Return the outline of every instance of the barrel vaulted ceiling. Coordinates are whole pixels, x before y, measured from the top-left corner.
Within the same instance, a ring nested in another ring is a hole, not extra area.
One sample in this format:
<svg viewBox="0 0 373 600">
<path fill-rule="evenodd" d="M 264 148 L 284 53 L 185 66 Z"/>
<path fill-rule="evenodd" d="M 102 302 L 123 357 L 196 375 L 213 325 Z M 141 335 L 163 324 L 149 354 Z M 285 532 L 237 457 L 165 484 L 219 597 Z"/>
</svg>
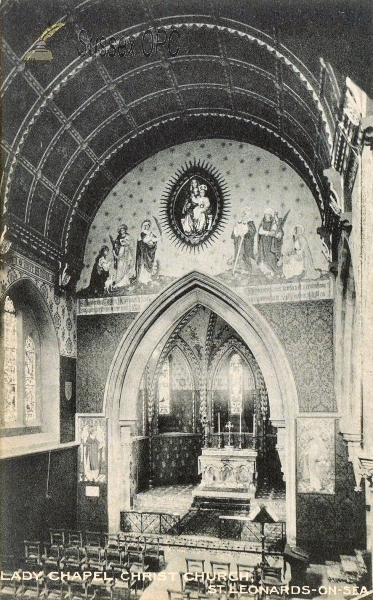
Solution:
<svg viewBox="0 0 373 600">
<path fill-rule="evenodd" d="M 82 263 L 86 237 L 95 214 L 103 200 L 119 180 L 138 163 L 162 149 L 190 140 L 213 137 L 230 138 L 255 144 L 273 152 L 297 171 L 311 189 L 322 214 L 328 191 L 323 172 L 330 164 L 334 119 L 342 77 L 338 82 L 336 72 L 353 77 L 363 88 L 370 84 L 364 80 L 365 24 L 368 8 L 364 2 L 342 3 L 343 11 L 335 0 L 329 3 L 314 1 L 235 0 L 231 2 L 218 0 L 85 0 L 81 2 L 9 0 L 3 3 L 3 139 L 2 152 L 4 167 L 2 190 L 6 223 L 13 239 L 55 263 L 65 257 L 79 269 Z M 66 25 L 46 43 L 55 59 L 49 63 L 25 62 L 22 58 L 45 28 L 59 20 Z M 87 44 L 78 41 L 83 29 L 89 37 L 122 40 L 121 55 L 108 56 L 108 50 L 89 53 Z M 360 45 L 355 46 L 351 26 L 359 27 Z M 346 57 L 348 72 L 343 73 L 342 55 Z M 347 51 L 353 48 L 354 61 Z"/>
</svg>

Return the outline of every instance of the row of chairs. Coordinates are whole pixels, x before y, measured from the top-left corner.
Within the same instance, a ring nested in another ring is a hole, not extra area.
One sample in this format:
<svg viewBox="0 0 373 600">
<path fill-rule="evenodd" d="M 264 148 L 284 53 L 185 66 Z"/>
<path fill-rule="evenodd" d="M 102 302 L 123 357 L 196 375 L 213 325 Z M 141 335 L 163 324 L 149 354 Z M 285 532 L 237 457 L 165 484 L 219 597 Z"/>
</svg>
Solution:
<svg viewBox="0 0 373 600">
<path fill-rule="evenodd" d="M 205 560 L 201 559 L 186 558 L 186 572 L 180 572 L 181 592 L 186 596 L 192 593 L 196 593 L 201 596 L 208 593 L 208 589 L 211 583 L 218 583 L 224 593 L 228 593 L 229 588 L 232 583 L 229 578 L 232 573 L 230 562 L 210 561 L 210 566 L 207 572 L 205 569 Z M 236 587 L 253 585 L 265 587 L 276 587 L 280 588 L 283 583 L 282 576 L 284 570 L 280 567 L 272 567 L 266 562 L 254 566 L 242 564 L 236 564 L 234 572 L 234 578 Z M 195 578 L 191 577 L 190 574 L 196 574 Z M 205 577 L 201 576 L 206 573 Z"/>
<path fill-rule="evenodd" d="M 104 534 L 104 545 L 102 545 L 102 535 L 87 531 L 84 537 L 80 532 L 74 532 L 74 536 L 65 537 L 65 532 L 50 531 L 50 542 L 43 544 L 37 541 L 25 541 L 25 567 L 41 568 L 46 572 L 58 570 L 65 571 L 81 571 L 85 570 L 106 571 L 112 571 L 118 575 L 126 569 L 131 569 L 136 565 L 142 571 L 150 570 L 157 571 L 165 566 L 165 555 L 158 538 L 139 536 L 135 537 L 122 534 Z"/>
<path fill-rule="evenodd" d="M 82 581 L 71 581 L 60 578 L 53 580 L 39 574 L 38 578 L 27 581 L 7 581 L 6 579 L 12 577 L 12 572 L 9 573 L 3 572 L 3 579 L 0 583 L 0 599 L 3 600 L 115 600 L 129 600 L 138 598 L 138 580 L 127 581 L 112 579 L 111 581 L 97 580 L 93 576 Z"/>
</svg>

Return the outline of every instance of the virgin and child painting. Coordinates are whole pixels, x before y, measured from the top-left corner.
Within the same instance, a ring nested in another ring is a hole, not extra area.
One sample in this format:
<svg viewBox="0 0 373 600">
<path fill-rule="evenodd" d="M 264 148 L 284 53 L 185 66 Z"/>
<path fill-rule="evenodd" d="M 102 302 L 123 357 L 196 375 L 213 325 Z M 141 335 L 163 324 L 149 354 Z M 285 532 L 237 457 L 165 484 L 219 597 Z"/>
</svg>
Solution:
<svg viewBox="0 0 373 600">
<path fill-rule="evenodd" d="M 183 248 L 196 251 L 202 249 L 218 235 L 225 222 L 229 205 L 227 189 L 223 179 L 217 170 L 205 163 L 200 164 L 195 162 L 185 165 L 171 180 L 164 194 L 162 202 L 162 221 L 170 239 Z"/>
</svg>

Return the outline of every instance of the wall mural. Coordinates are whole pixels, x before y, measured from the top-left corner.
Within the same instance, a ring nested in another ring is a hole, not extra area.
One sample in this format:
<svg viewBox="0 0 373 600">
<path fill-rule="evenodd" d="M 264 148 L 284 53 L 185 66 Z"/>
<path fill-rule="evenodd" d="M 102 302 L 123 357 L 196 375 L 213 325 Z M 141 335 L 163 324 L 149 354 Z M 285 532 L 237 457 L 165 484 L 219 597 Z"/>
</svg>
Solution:
<svg viewBox="0 0 373 600">
<path fill-rule="evenodd" d="M 335 419 L 314 418 L 299 418 L 297 421 L 297 471 L 298 493 L 307 493 L 334 494 L 335 480 Z"/>
<path fill-rule="evenodd" d="M 105 483 L 107 476 L 107 435 L 106 430 L 107 426 L 107 422 L 105 418 L 85 416 L 77 416 L 77 438 L 80 442 L 79 459 L 79 481 L 84 482 L 98 482 Z"/>
<path fill-rule="evenodd" d="M 227 186 L 217 169 L 208 164 L 193 161 L 179 169 L 168 185 L 162 200 L 162 221 L 171 240 L 175 241 L 177 246 L 194 251 L 202 249 L 213 241 L 225 224 L 229 207 Z"/>
<path fill-rule="evenodd" d="M 85 265 L 78 287 L 82 297 L 112 295 L 157 294 L 167 285 L 191 270 L 196 270 L 219 278 L 229 286 L 237 289 L 272 283 L 286 283 L 329 278 L 327 259 L 324 255 L 322 242 L 315 232 L 321 219 L 310 191 L 295 172 L 278 158 L 259 148 L 244 143 L 216 140 L 206 140 L 199 143 L 189 142 L 161 152 L 145 161 L 129 173 L 110 193 L 100 208 L 90 229 L 85 254 Z"/>
</svg>

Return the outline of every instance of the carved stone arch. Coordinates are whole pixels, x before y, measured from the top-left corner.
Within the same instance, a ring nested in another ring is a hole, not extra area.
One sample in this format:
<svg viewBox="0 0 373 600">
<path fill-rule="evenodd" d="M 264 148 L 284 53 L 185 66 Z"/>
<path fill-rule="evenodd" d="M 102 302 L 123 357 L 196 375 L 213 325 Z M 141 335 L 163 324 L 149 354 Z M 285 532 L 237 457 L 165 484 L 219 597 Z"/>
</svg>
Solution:
<svg viewBox="0 0 373 600">
<path fill-rule="evenodd" d="M 109 431 L 108 460 L 110 467 L 108 477 L 108 511 L 110 532 L 119 530 L 119 511 L 129 509 L 130 495 L 126 463 L 123 459 L 124 447 L 128 444 L 131 428 L 136 420 L 137 392 L 142 375 L 139 365 L 145 365 L 161 340 L 168 338 L 175 329 L 175 323 L 180 323 L 180 316 L 187 314 L 198 305 L 206 307 L 224 320 L 237 332 L 253 354 L 263 375 L 267 389 L 273 424 L 277 427 L 282 451 L 281 455 L 286 483 L 286 498 L 288 522 L 288 541 L 295 544 L 296 529 L 295 456 L 295 418 L 299 411 L 297 394 L 294 377 L 285 351 L 277 336 L 264 316 L 252 305 L 242 299 L 218 280 L 195 271 L 187 274 L 162 291 L 132 323 L 119 344 L 110 368 L 104 395 L 104 411 L 108 418 Z"/>
</svg>

